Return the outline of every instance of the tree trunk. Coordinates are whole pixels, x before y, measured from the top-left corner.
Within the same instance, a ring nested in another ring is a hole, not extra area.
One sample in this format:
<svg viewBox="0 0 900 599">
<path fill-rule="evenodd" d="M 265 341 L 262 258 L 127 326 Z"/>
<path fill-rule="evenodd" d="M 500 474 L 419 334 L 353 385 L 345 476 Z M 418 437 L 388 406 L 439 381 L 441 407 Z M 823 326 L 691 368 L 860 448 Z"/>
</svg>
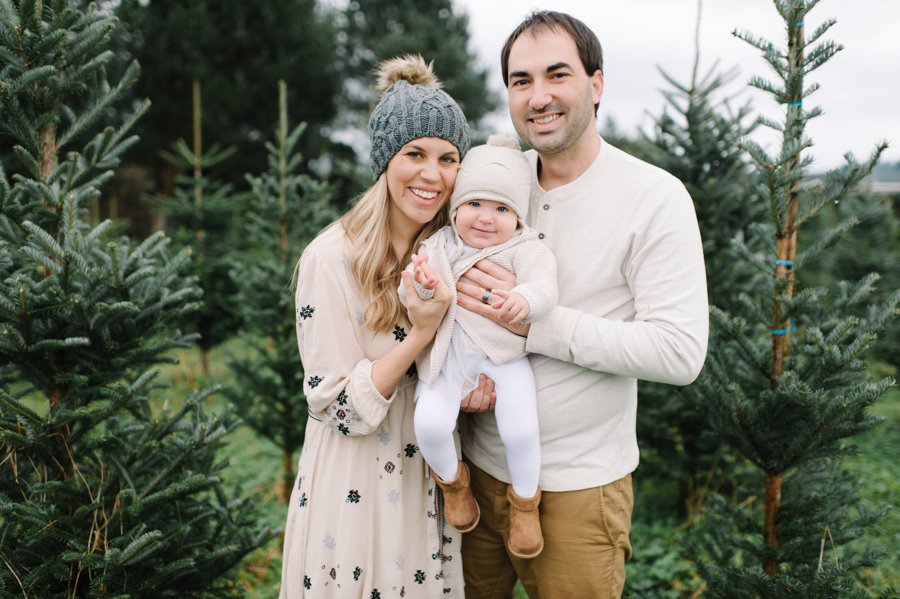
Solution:
<svg viewBox="0 0 900 599">
<path fill-rule="evenodd" d="M 785 188 L 787 208 L 784 229 L 777 234 L 775 279 L 787 279 L 783 294 L 786 298 L 792 298 L 794 282 L 793 264 L 796 258 L 797 233 L 796 220 L 798 212 L 798 182 L 793 182 Z M 777 389 L 790 346 L 790 331 L 794 328 L 793 323 L 782 315 L 783 305 L 776 294 L 774 305 L 772 339 L 772 368 L 770 386 L 772 390 Z M 779 528 L 776 522 L 781 504 L 781 485 L 782 473 L 767 470 L 766 481 L 764 544 L 777 550 L 780 545 Z M 801 69 L 803 59 L 803 27 L 801 23 L 789 40 L 788 55 L 793 69 Z M 788 127 L 786 122 L 784 131 L 785 145 L 802 138 L 803 126 Z M 795 110 L 798 115 L 802 109 L 802 78 L 796 96 L 791 97 L 787 108 L 789 116 Z M 768 576 L 774 577 L 778 569 L 778 558 L 769 558 L 763 566 Z M 790 173 L 799 163 L 800 154 L 786 166 L 786 173 Z"/>
<path fill-rule="evenodd" d="M 284 466 L 282 491 L 280 501 L 282 503 L 288 503 L 293 489 L 293 466 L 292 451 L 288 450 L 285 450 L 284 455 Z"/>
<path fill-rule="evenodd" d="M 43 182 L 46 183 L 50 175 L 57 165 L 57 159 L 59 148 L 56 142 L 56 135 L 57 125 L 54 123 L 47 123 L 42 128 L 40 132 L 40 142 L 41 146 L 40 157 L 40 165 Z"/>
<path fill-rule="evenodd" d="M 769 471 L 766 476 L 765 518 L 764 533 L 764 544 L 777 550 L 780 546 L 779 533 L 779 526 L 777 522 L 778 512 L 781 505 L 782 474 Z M 778 569 L 778 562 L 776 558 L 770 558 L 765 561 L 764 570 L 769 577 L 774 577 Z"/>
<path fill-rule="evenodd" d="M 209 374 L 209 352 L 206 348 L 201 348 L 201 364 L 202 372 L 207 375 Z"/>
</svg>

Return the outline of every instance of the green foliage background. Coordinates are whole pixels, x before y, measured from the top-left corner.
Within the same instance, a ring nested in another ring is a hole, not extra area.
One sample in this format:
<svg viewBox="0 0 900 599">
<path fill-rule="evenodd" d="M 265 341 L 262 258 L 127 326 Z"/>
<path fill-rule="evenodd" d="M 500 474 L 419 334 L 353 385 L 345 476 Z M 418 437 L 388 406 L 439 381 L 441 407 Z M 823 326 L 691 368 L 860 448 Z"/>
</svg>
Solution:
<svg viewBox="0 0 900 599">
<path fill-rule="evenodd" d="M 128 123 L 140 137 L 122 156 L 142 173 L 143 183 L 128 180 L 122 168 L 115 179 L 99 178 L 95 185 L 104 195 L 85 213 L 92 199 L 83 199 L 75 215 L 95 227 L 109 211 L 111 194 L 130 204 L 131 235 L 149 235 L 152 209 L 122 193 L 120 184 L 175 197 L 162 200 L 174 242 L 158 260 L 183 260 L 185 245 L 197 250 L 197 231 L 219 229 L 220 239 L 207 238 L 208 276 L 201 275 L 208 326 L 202 346 L 209 351 L 209 373 L 202 372 L 199 349 L 186 347 L 190 337 L 178 336 L 158 380 L 147 379 L 138 407 L 124 406 L 108 426 L 125 426 L 134 415 L 155 414 L 199 435 L 205 429 L 226 432 L 200 458 L 228 490 L 240 480 L 243 510 L 233 521 L 272 530 L 283 525 L 287 507 L 278 501 L 285 453 L 294 455 L 305 422 L 303 399 L 291 382 L 303 373 L 293 342 L 289 267 L 322 224 L 343 210 L 369 181 L 366 165 L 348 144 L 334 141 L 343 132 L 364 132 L 373 98 L 371 69 L 381 59 L 408 52 L 423 53 L 471 120 L 474 144 L 484 136 L 480 122 L 503 103 L 487 90 L 487 72 L 477 68 L 468 44 L 468 19 L 448 0 L 360 0 L 337 10 L 309 0 L 223 1 L 124 0 L 114 8 L 120 23 L 108 34 L 113 53 L 104 57 L 112 80 L 136 76 L 130 61 L 138 58 L 143 74 L 131 88 L 121 90 L 124 102 L 104 105 L 75 141 L 98 140 L 105 126 Z M 642 465 L 635 474 L 634 557 L 627 565 L 626 596 L 698 598 L 708 589 L 689 546 L 714 491 L 758 517 L 762 500 L 745 492 L 755 481 L 749 462 L 728 447 L 671 386 L 642 384 L 639 414 Z M 694 199 L 704 240 L 712 302 L 726 309 L 740 309 L 734 290 L 752 284 L 754 274 L 736 267 L 729 251 L 734 236 L 760 213 L 744 152 L 737 148 L 738 139 L 753 128 L 750 108 L 722 102 L 721 86 L 731 75 L 714 66 L 705 78 L 696 74 L 689 85 L 665 76 L 669 106 L 644 136 L 618 132 L 610 120 L 603 139 L 675 174 L 684 181 Z M 854 215 L 859 221 L 838 247 L 804 270 L 797 289 L 824 287 L 835 293 L 840 280 L 854 280 L 871 270 L 883 273 L 875 299 L 900 286 L 900 197 L 856 193 L 828 207 L 801 234 L 801 248 Z M 892 388 L 870 413 L 885 417 L 884 425 L 853 438 L 860 451 L 844 463 L 850 473 L 864 481 L 850 519 L 900 501 L 900 487 L 893 473 L 900 455 L 900 393 Z M 874 527 L 839 551 L 821 553 L 825 561 L 876 545 L 886 548 L 886 556 L 855 573 L 857 585 L 875 594 L 900 585 L 900 514 L 891 509 Z M 289 115 L 308 124 L 302 136 L 296 128 L 289 147 L 292 217 L 288 261 L 278 259 L 277 147 L 262 144 L 278 126 L 276 80 L 287 80 Z M 250 552 L 229 579 L 219 579 L 209 588 L 249 597 L 276 597 L 281 568 L 279 538 Z M 191 137 L 191 84 L 201 81 L 204 145 L 235 146 L 236 156 L 205 169 L 202 181 L 190 178 L 190 150 L 184 145 L 183 164 L 174 168 L 159 157 L 159 150 L 176 151 L 175 141 Z M 900 323 L 892 324 L 868 355 L 872 378 L 897 377 L 900 360 Z M 139 247 L 140 240 L 120 238 L 128 223 L 116 222 L 99 235 L 127 253 Z M 10 396 L 36 415 L 47 409 L 31 390 L 16 382 Z M 11 177 L 29 171 L 12 157 L 10 135 L 0 135 L 0 159 Z M 199 219 L 190 199 L 198 182 L 208 193 L 208 215 Z M 900 180 L 900 164 L 876 166 L 875 175 L 883 180 Z M 73 110 L 97 108 L 90 95 L 75 94 L 70 103 Z M 147 96 L 153 106 L 135 123 L 131 116 Z M 233 400 L 248 422 L 239 427 L 229 408 Z M 12 370 L 0 364 L 0 384 Z M 203 391 L 224 384 L 228 393 Z M 160 383 L 171 383 L 170 391 L 156 390 Z M 285 422 L 287 405 L 295 416 Z"/>
</svg>

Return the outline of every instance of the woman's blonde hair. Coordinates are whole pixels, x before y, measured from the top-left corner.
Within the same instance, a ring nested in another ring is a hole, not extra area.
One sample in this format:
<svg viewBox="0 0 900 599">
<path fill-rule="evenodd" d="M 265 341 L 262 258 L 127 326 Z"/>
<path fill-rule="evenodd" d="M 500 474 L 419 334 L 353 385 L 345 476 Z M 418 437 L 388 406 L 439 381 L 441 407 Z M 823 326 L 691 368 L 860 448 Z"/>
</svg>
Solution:
<svg viewBox="0 0 900 599">
<path fill-rule="evenodd" d="M 397 290 L 402 281 L 401 272 L 411 261 L 411 257 L 425 239 L 449 223 L 448 206 L 447 202 L 434 218 L 425 225 L 402 258 L 398 258 L 393 246 L 390 220 L 391 200 L 384 172 L 370 189 L 364 192 L 355 206 L 339 220 L 350 242 L 350 271 L 367 305 L 365 316 L 365 326 L 376 333 L 389 332 L 406 311 L 400 302 Z"/>
</svg>

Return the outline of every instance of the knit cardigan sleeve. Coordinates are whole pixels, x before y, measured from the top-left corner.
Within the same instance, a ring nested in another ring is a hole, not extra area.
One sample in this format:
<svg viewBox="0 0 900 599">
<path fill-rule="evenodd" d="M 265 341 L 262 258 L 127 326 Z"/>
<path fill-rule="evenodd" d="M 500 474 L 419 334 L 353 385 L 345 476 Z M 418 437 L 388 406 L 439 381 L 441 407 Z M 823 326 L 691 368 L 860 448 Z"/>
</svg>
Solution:
<svg viewBox="0 0 900 599">
<path fill-rule="evenodd" d="M 298 345 L 304 369 L 304 389 L 311 417 L 322 422 L 343 435 L 366 435 L 376 431 L 384 419 L 396 393 L 387 398 L 383 397 L 377 389 L 371 377 L 373 361 L 365 358 L 350 311 L 347 283 L 341 280 L 345 267 L 338 261 L 330 260 L 308 247 L 300 261 L 296 301 Z"/>
<path fill-rule="evenodd" d="M 517 279 L 517 284 L 511 291 L 520 293 L 529 304 L 529 314 L 522 322 L 526 324 L 535 322 L 543 318 L 556 306 L 558 299 L 557 270 L 555 258 L 549 249 L 539 240 L 535 239 L 524 243 L 514 257 L 512 263 Z"/>
</svg>

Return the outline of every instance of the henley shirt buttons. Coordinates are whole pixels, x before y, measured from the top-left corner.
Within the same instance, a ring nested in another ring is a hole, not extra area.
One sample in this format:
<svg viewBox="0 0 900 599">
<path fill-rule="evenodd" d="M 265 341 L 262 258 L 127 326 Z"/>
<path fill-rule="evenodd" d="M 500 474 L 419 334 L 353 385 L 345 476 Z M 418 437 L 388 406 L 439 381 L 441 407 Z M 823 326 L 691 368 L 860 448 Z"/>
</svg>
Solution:
<svg viewBox="0 0 900 599">
<path fill-rule="evenodd" d="M 544 239 L 544 237 L 545 237 L 543 233 L 540 233 L 539 235 L 539 239 Z"/>
</svg>

